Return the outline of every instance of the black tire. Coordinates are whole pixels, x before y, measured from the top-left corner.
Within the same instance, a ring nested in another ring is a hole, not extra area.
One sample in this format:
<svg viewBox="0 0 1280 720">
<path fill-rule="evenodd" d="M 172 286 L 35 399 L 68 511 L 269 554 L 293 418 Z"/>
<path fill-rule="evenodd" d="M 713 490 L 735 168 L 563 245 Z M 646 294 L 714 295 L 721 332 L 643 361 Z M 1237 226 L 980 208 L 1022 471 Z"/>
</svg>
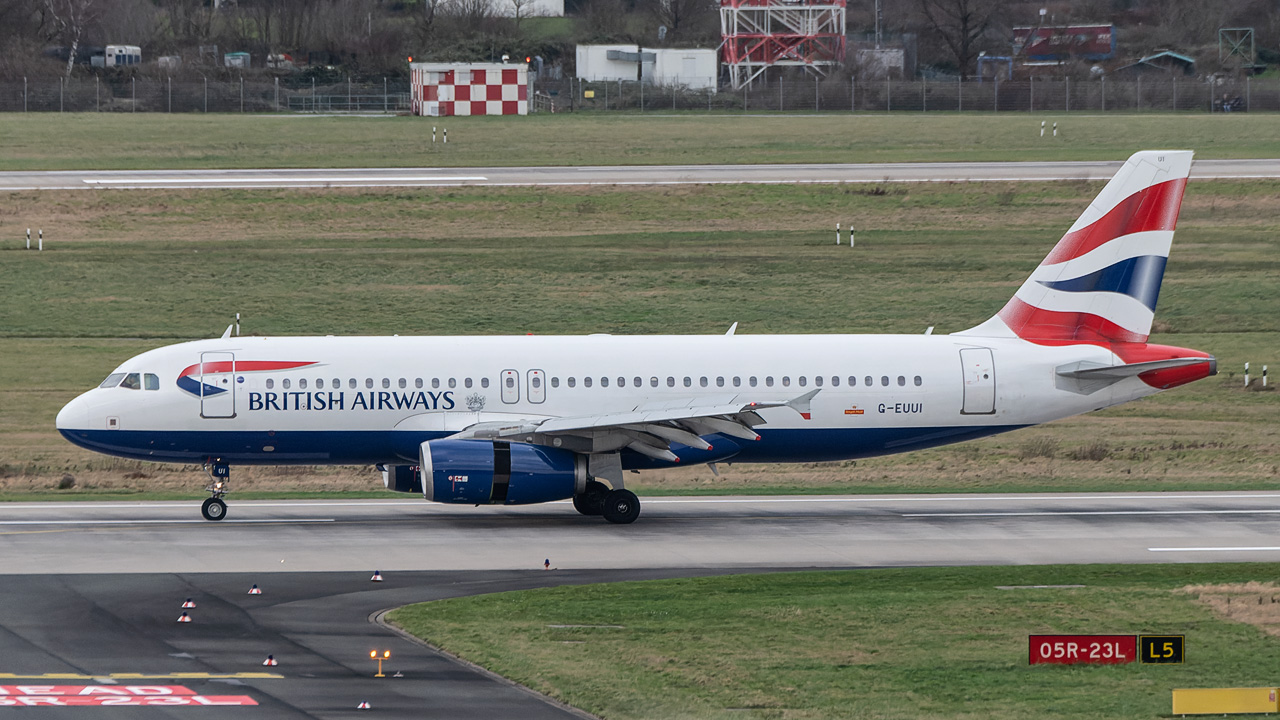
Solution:
<svg viewBox="0 0 1280 720">
<path fill-rule="evenodd" d="M 574 496 L 573 501 L 574 507 L 580 514 L 588 516 L 600 516 L 603 512 L 605 499 L 609 492 L 609 488 L 604 484 L 594 480 L 589 480 L 586 485 L 586 489 L 582 494 Z"/>
<path fill-rule="evenodd" d="M 221 520 L 226 516 L 227 508 L 225 502 L 218 498 L 208 498 L 203 503 L 201 509 L 202 516 L 207 520 L 212 521 L 217 521 Z"/>
<path fill-rule="evenodd" d="M 610 522 L 617 524 L 628 524 L 634 522 L 640 514 L 640 504 L 636 494 L 624 489 L 610 491 L 606 496 L 602 515 Z"/>
</svg>

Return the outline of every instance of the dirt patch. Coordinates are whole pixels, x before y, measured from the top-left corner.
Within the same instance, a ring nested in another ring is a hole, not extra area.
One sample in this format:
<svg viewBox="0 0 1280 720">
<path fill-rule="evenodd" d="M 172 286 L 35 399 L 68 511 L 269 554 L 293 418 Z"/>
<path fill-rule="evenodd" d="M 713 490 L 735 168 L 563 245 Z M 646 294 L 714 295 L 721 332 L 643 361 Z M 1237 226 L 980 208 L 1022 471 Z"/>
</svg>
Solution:
<svg viewBox="0 0 1280 720">
<path fill-rule="evenodd" d="M 1227 619 L 1252 625 L 1273 636 L 1280 636 L 1280 586 L 1273 582 L 1251 582 L 1243 584 L 1204 585 L 1185 586 L 1182 591 L 1196 596 L 1199 601 L 1212 609 L 1216 614 Z"/>
</svg>

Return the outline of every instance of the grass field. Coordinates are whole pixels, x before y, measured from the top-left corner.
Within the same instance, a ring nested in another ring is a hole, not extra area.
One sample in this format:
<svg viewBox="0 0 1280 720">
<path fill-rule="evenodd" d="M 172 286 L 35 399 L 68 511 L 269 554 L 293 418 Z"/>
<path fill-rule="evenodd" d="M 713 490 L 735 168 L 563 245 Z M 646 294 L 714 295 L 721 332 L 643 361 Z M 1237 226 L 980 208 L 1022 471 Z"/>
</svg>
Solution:
<svg viewBox="0 0 1280 720">
<path fill-rule="evenodd" d="M 1192 148 L 1203 158 L 1280 157 L 1280 124 L 1273 115 L 1247 114 L 1060 115 L 1023 113 L 758 115 L 556 114 L 518 118 L 482 117 L 429 118 L 128 114 L 6 114 L 0 115 L 0 170 L 309 167 L 382 167 L 948 161 L 1003 160 L 1119 160 L 1142 148 Z M 1040 121 L 1059 122 L 1059 138 L 1040 138 Z M 449 129 L 449 145 L 431 143 L 432 125 Z"/>
<path fill-rule="evenodd" d="M 1220 565 L 1077 566 L 994 568 L 914 568 L 777 574 L 611 584 L 514 592 L 425 603 L 396 610 L 389 619 L 421 638 L 530 687 L 606 718 L 937 718 L 1150 718 L 1169 714 L 1172 688 L 1275 686 L 1280 649 L 1274 635 L 1280 627 L 1276 564 Z M 1185 665 L 1028 666 L 1028 634 L 1186 634 Z M 1078 585 L 1083 588 L 1032 588 L 1028 585 Z"/>
<path fill-rule="evenodd" d="M 1094 195 L 1099 184 L 980 184 L 554 189 L 41 192 L 10 194 L 0 209 L 0 260 L 0 497 L 146 491 L 197 498 L 202 483 L 194 470 L 116 460 L 78 450 L 58 437 L 51 424 L 58 408 L 130 355 L 177 340 L 216 336 L 241 311 L 246 332 L 262 334 L 719 333 L 738 320 L 741 333 L 954 331 L 976 324 L 999 308 Z M 1280 351 L 1280 265 L 1276 252 L 1280 182 L 1198 182 L 1190 184 L 1157 315 L 1159 341 L 1204 349 L 1218 355 L 1223 375 L 1128 406 L 964 445 L 853 463 L 730 467 L 717 479 L 704 467 L 637 475 L 640 492 L 886 492 L 958 490 L 1216 489 L 1276 487 L 1280 482 L 1279 393 L 1245 391 L 1238 375 L 1244 362 L 1275 364 Z M 369 491 L 379 480 L 369 468 L 237 469 L 238 491 Z M 46 252 L 23 252 L 16 227 L 45 227 Z M 858 249 L 834 246 L 831 230 L 837 220 L 858 227 Z M 76 491 L 51 492 L 65 472 L 78 478 Z"/>
</svg>

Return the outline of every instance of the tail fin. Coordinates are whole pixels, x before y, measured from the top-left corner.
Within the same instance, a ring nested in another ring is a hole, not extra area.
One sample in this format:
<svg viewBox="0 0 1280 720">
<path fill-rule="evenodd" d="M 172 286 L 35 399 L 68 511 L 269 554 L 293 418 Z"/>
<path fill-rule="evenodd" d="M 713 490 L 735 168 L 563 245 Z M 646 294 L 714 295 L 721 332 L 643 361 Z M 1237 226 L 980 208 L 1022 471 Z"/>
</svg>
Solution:
<svg viewBox="0 0 1280 720">
<path fill-rule="evenodd" d="M 1017 337 L 1043 344 L 1080 343 L 1146 342 L 1150 333 L 1155 308 L 1193 155 L 1192 151 L 1144 151 L 1133 154 L 998 314 L 977 327 L 956 334 L 983 337 Z"/>
</svg>

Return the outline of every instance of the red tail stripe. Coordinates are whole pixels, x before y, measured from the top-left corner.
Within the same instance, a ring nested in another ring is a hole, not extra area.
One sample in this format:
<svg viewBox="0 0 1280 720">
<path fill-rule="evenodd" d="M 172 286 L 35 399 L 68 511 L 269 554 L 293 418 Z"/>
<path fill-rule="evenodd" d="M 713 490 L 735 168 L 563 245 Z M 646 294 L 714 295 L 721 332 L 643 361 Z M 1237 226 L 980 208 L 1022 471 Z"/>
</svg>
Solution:
<svg viewBox="0 0 1280 720">
<path fill-rule="evenodd" d="M 1037 344 L 1081 343 L 1102 344 L 1117 342 L 1144 343 L 1147 339 L 1147 335 L 1136 333 L 1094 314 L 1081 312 L 1063 312 L 1046 310 L 1034 307 L 1014 296 L 997 315 L 1021 338 Z"/>
<path fill-rule="evenodd" d="M 1086 227 L 1066 233 L 1042 264 L 1055 264 L 1079 257 L 1115 238 L 1138 232 L 1175 229 L 1186 179 L 1180 178 L 1153 185 L 1126 198 L 1100 218 Z"/>
</svg>

